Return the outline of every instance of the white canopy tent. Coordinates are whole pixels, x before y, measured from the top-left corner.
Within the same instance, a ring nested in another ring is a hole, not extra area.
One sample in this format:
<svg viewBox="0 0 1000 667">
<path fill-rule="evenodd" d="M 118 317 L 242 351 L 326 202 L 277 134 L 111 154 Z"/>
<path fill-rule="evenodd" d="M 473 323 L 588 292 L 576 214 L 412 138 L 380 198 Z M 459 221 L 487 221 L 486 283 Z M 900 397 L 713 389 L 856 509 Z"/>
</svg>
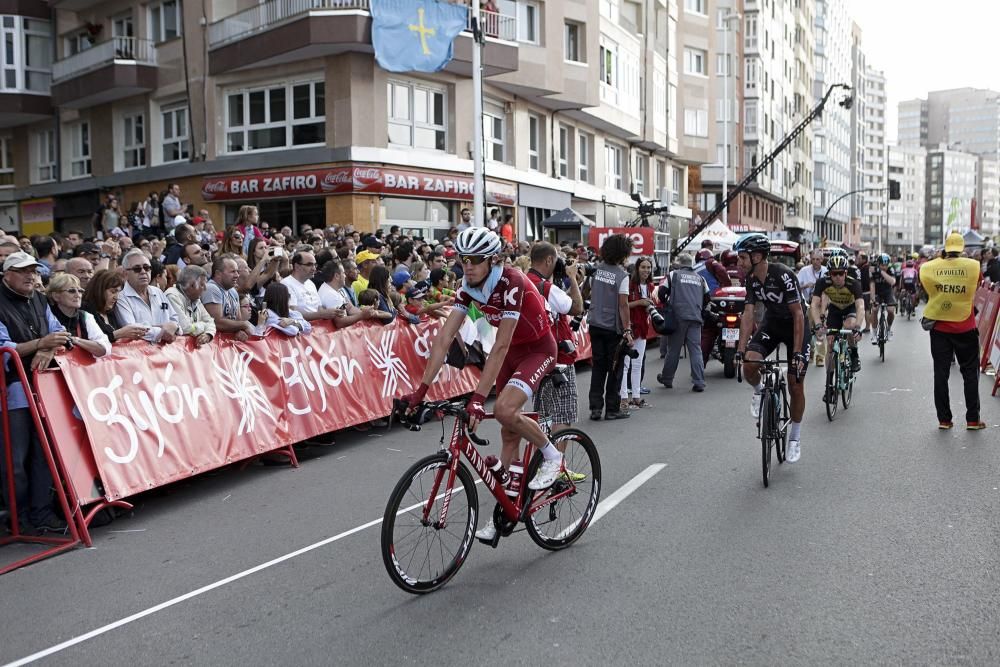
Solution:
<svg viewBox="0 0 1000 667">
<path fill-rule="evenodd" d="M 689 244 L 689 248 L 693 246 L 692 252 L 696 252 L 699 249 L 702 242 L 707 239 L 713 241 L 715 252 L 731 249 L 739 237 L 739 235 L 733 231 L 725 224 L 720 220 L 715 220 L 692 239 Z"/>
</svg>

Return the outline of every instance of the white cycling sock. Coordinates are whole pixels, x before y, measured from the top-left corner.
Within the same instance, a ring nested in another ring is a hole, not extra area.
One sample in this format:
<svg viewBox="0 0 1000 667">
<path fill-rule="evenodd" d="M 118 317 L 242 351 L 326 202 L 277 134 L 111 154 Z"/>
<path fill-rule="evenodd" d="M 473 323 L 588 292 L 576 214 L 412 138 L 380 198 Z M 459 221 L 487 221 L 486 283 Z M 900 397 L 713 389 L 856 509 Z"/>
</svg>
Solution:
<svg viewBox="0 0 1000 667">
<path fill-rule="evenodd" d="M 800 434 L 801 422 L 790 422 L 788 437 L 789 440 L 800 441 Z"/>
<path fill-rule="evenodd" d="M 759 382 L 756 386 L 753 387 L 754 391 L 756 394 L 760 394 L 763 390 L 764 386 L 763 382 Z"/>
<path fill-rule="evenodd" d="M 562 453 L 556 448 L 552 442 L 548 442 L 545 447 L 541 448 L 540 451 L 544 459 L 548 461 L 561 459 Z"/>
</svg>

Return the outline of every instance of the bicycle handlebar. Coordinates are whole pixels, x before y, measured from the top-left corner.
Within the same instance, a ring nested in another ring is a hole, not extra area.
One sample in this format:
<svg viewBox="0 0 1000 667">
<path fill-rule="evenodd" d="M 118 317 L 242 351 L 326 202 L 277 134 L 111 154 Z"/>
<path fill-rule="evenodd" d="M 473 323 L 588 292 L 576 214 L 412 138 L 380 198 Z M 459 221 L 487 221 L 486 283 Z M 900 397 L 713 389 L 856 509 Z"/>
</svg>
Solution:
<svg viewBox="0 0 1000 667">
<path fill-rule="evenodd" d="M 479 437 L 472 431 L 467 428 L 469 417 L 463 404 L 459 402 L 446 400 L 442 401 L 423 402 L 410 414 L 408 402 L 398 398 L 393 400 L 393 410 L 390 416 L 390 426 L 394 418 L 413 432 L 420 431 L 423 425 L 435 418 L 441 419 L 445 415 L 453 416 L 463 424 L 465 434 L 474 444 L 480 447 L 487 447 L 490 443 L 489 439 Z"/>
</svg>

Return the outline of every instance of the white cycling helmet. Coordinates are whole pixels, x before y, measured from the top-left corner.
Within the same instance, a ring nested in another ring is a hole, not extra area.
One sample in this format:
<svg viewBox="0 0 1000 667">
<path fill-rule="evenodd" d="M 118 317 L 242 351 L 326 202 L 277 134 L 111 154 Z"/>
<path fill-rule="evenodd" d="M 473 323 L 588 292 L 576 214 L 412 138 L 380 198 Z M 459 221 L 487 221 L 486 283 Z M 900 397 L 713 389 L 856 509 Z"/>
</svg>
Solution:
<svg viewBox="0 0 1000 667">
<path fill-rule="evenodd" d="M 459 255 L 480 256 L 491 256 L 499 254 L 504 246 L 498 234 L 484 227 L 470 227 L 459 234 L 456 240 L 455 247 Z"/>
</svg>

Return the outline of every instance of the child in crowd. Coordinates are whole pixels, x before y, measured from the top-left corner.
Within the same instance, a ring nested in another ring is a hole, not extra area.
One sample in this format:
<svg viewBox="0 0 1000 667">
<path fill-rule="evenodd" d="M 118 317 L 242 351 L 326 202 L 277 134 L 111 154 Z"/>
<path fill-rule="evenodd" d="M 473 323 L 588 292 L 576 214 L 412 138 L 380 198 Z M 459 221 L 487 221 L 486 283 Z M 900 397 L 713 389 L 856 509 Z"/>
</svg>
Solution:
<svg viewBox="0 0 1000 667">
<path fill-rule="evenodd" d="M 309 333 L 312 329 L 311 324 L 303 318 L 299 311 L 291 310 L 289 305 L 290 293 L 287 286 L 279 282 L 273 282 L 266 288 L 264 296 L 264 303 L 266 307 L 266 318 L 260 334 L 266 333 L 269 329 L 275 329 L 288 336 L 296 336 L 302 333 Z"/>
<path fill-rule="evenodd" d="M 412 285 L 406 292 L 406 303 L 404 307 L 407 312 L 415 316 L 421 316 L 426 315 L 431 317 L 440 318 L 444 316 L 442 309 L 450 305 L 445 302 L 439 302 L 432 300 L 428 300 L 430 289 L 430 285 L 428 281 L 421 281 Z"/>
<path fill-rule="evenodd" d="M 358 298 L 358 304 L 362 307 L 367 306 L 375 308 L 375 318 L 384 322 L 392 321 L 393 317 L 392 313 L 378 309 L 380 297 L 379 293 L 373 289 L 367 289 L 362 291 Z"/>
</svg>

